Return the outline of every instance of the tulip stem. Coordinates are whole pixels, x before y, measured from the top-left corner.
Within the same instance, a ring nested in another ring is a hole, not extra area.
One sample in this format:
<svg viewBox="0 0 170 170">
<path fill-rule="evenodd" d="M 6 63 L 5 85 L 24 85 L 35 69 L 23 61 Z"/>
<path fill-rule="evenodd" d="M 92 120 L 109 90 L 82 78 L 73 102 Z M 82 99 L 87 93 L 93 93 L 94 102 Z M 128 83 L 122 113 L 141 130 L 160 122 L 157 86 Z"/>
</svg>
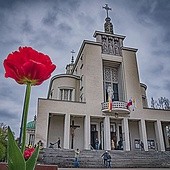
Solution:
<svg viewBox="0 0 170 170">
<path fill-rule="evenodd" d="M 26 87 L 26 90 L 24 103 L 23 112 L 22 117 L 23 115 L 22 120 L 22 122 L 21 131 L 22 129 L 21 136 L 22 137 L 21 144 L 22 142 L 21 147 L 21 152 L 24 153 L 26 140 L 26 127 L 27 123 L 28 111 L 30 98 L 31 90 L 31 85 L 29 82 Z"/>
</svg>

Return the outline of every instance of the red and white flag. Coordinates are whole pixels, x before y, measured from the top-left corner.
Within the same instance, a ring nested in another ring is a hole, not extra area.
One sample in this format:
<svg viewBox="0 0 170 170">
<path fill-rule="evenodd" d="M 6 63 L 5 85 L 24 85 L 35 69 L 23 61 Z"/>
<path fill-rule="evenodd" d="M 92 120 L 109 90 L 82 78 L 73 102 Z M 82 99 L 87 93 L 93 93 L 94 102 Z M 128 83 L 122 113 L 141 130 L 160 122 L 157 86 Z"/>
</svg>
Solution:
<svg viewBox="0 0 170 170">
<path fill-rule="evenodd" d="M 111 97 L 109 97 L 109 100 L 108 107 L 110 113 L 112 110 L 112 101 Z"/>
<path fill-rule="evenodd" d="M 134 110 L 136 107 L 136 103 L 135 99 L 131 99 L 133 98 L 129 99 L 128 103 L 127 104 L 127 109 L 134 111 Z"/>
</svg>

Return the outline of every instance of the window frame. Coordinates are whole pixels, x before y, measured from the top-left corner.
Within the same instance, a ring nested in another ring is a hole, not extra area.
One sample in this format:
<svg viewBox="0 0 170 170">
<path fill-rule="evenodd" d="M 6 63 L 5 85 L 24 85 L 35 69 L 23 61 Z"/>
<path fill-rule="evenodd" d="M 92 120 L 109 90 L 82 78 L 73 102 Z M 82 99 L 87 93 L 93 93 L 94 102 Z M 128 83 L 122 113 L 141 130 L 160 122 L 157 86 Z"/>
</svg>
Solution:
<svg viewBox="0 0 170 170">
<path fill-rule="evenodd" d="M 71 88 L 61 87 L 63 88 L 59 88 L 59 99 L 63 101 L 73 101 L 73 96 L 74 98 L 73 94 L 75 89 Z"/>
<path fill-rule="evenodd" d="M 112 101 L 119 101 L 119 92 L 118 77 L 118 69 L 114 67 L 112 67 L 104 66 L 104 68 L 103 72 L 104 76 L 103 75 L 104 79 L 104 101 L 107 102 L 108 102 L 108 94 L 107 89 L 109 85 L 110 83 L 110 85 L 113 90 L 113 96 Z M 109 77 L 107 78 L 111 80 L 106 80 L 106 76 L 107 72 L 106 74 L 106 68 L 108 72 L 109 69 L 110 75 L 111 76 L 107 76 Z M 113 74 L 116 74 L 116 77 L 115 79 Z M 115 80 L 112 79 L 114 78 Z M 116 73 L 115 72 L 116 70 Z"/>
</svg>

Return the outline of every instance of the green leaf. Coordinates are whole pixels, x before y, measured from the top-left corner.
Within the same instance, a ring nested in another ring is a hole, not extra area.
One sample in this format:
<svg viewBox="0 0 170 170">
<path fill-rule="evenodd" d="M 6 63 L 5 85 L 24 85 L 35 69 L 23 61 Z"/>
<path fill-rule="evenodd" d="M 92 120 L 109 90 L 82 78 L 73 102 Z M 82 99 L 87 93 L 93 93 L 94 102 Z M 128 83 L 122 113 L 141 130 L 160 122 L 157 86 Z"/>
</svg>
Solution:
<svg viewBox="0 0 170 170">
<path fill-rule="evenodd" d="M 30 158 L 26 161 L 26 170 L 34 170 L 36 163 L 39 153 L 39 147 L 40 146 L 36 147 L 35 151 L 33 153 Z"/>
<path fill-rule="evenodd" d="M 18 146 L 17 145 L 17 144 L 11 131 L 10 127 L 8 127 L 8 139 L 7 154 L 8 166 L 8 170 L 26 170 L 26 164 L 22 154 Z"/>
<path fill-rule="evenodd" d="M 0 163 L 1 161 L 1 160 L 5 159 L 6 153 L 6 148 L 0 141 Z"/>
</svg>

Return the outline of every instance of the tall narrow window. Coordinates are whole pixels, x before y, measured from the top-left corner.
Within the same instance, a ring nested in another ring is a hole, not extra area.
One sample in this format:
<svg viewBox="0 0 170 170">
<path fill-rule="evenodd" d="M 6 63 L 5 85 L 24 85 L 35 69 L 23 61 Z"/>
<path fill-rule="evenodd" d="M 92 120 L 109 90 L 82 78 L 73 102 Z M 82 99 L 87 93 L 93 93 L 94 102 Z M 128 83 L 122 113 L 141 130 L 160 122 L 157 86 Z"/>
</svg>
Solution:
<svg viewBox="0 0 170 170">
<path fill-rule="evenodd" d="M 118 83 L 113 83 L 113 99 L 114 101 L 118 101 L 119 100 L 118 89 Z"/>
<path fill-rule="evenodd" d="M 113 94 L 112 99 L 113 101 L 117 101 L 119 100 L 118 87 L 118 75 L 117 71 L 118 72 L 116 68 L 106 67 L 104 69 L 104 81 L 105 97 L 105 101 L 108 101 L 108 87 L 110 86 L 113 90 Z"/>
<path fill-rule="evenodd" d="M 60 89 L 60 100 L 72 101 L 72 97 L 73 89 Z"/>
</svg>

